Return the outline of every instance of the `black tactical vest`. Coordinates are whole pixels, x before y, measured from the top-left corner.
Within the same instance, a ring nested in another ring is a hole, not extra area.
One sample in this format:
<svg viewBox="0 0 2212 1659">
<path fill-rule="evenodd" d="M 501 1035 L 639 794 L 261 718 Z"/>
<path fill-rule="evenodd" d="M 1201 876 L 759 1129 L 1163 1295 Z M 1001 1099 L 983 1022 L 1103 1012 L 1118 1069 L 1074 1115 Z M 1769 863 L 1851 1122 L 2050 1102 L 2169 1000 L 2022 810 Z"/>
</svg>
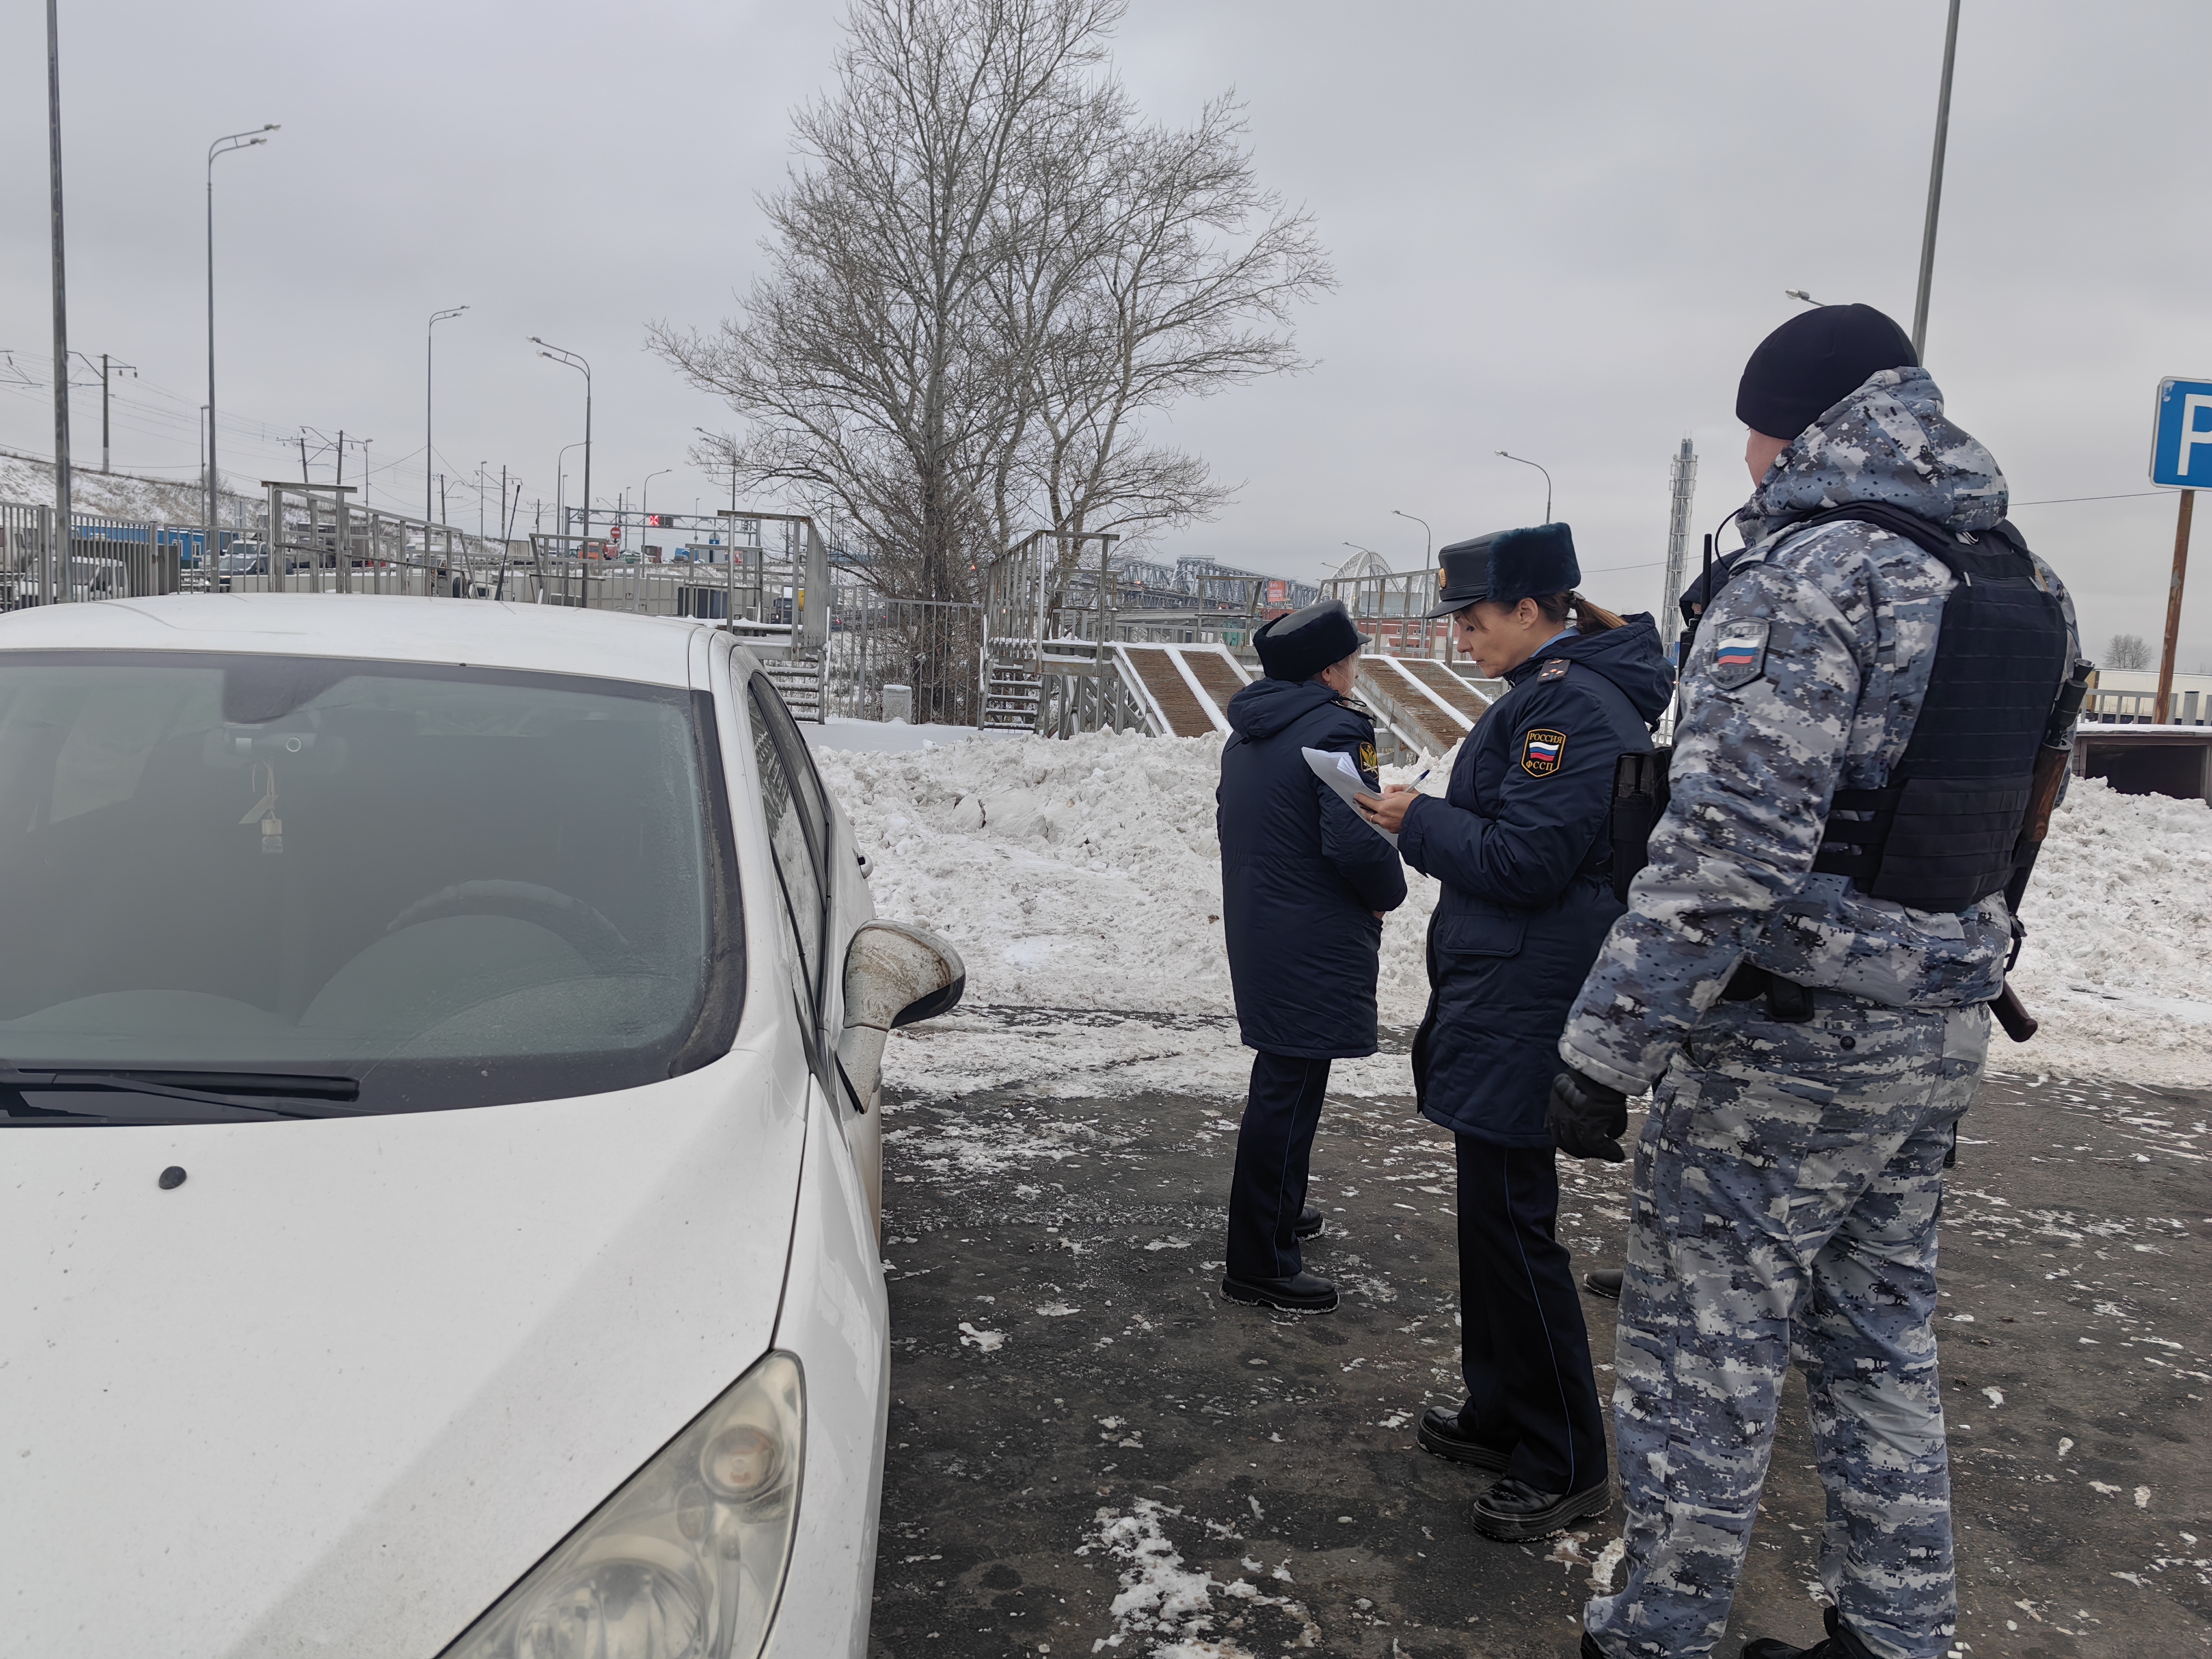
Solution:
<svg viewBox="0 0 2212 1659">
<path fill-rule="evenodd" d="M 1802 520 L 1792 530 L 1853 519 L 1905 537 L 1948 568 L 1955 582 L 1945 603 L 1929 686 L 1908 743 L 1883 788 L 1836 791 L 1814 869 L 1848 876 L 1861 891 L 1928 912 L 1958 912 L 2003 889 L 2013 872 L 2016 843 L 2032 789 L 2036 756 L 2069 664 L 2068 635 L 2061 602 L 2044 585 L 2027 550 L 2008 523 L 1978 534 L 1949 532 L 1901 509 L 1880 504 L 1852 504 Z"/>
<path fill-rule="evenodd" d="M 1813 869 L 1847 876 L 1859 890 L 1923 911 L 1958 912 L 2003 889 L 2012 876 L 2037 758 L 2069 665 L 2063 608 L 2040 580 L 2023 542 L 2008 522 L 1978 534 L 1950 532 L 1893 505 L 1855 502 L 1796 520 L 1789 533 L 1839 520 L 1860 520 L 1911 540 L 1951 570 L 1955 582 L 1945 602 L 1928 690 L 1907 744 L 1883 788 L 1836 791 Z M 1668 798 L 1664 755 L 1625 757 L 1614 784 L 1614 871 L 1620 894 L 1646 860 L 1643 843 Z M 1701 611 L 1735 571 L 1733 561 L 1714 565 L 1698 596 Z"/>
</svg>

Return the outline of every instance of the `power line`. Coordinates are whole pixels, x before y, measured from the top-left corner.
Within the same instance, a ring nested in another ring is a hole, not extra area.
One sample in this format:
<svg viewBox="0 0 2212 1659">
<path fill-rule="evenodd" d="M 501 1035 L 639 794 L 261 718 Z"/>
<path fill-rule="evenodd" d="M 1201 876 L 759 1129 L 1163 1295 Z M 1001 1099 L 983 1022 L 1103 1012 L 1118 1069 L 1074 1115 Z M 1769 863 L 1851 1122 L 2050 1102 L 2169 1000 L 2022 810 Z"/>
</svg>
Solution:
<svg viewBox="0 0 2212 1659">
<path fill-rule="evenodd" d="M 2011 502 L 2010 506 L 2014 507 L 2030 506 L 2141 498 L 2170 494 L 2166 490 L 2154 489 L 2146 491 L 2124 492 L 2118 494 L 2067 498 L 2049 498 L 2035 501 Z"/>
</svg>

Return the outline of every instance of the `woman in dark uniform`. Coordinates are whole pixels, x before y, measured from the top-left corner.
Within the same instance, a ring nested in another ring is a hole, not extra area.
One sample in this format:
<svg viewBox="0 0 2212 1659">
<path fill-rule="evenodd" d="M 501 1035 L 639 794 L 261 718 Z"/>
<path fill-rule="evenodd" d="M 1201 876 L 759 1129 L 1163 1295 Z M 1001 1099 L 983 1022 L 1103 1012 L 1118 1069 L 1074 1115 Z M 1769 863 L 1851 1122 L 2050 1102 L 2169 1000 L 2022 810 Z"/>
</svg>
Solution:
<svg viewBox="0 0 2212 1659">
<path fill-rule="evenodd" d="M 1413 1047 L 1414 1082 L 1423 1114 L 1455 1134 L 1465 1404 L 1426 1411 L 1419 1434 L 1425 1449 L 1496 1474 L 1469 1513 L 1479 1530 L 1506 1540 L 1537 1538 L 1609 1510 L 1612 1494 L 1599 1398 L 1567 1250 L 1554 1236 L 1559 1189 L 1546 1109 L 1565 1018 L 1620 905 L 1613 896 L 1607 823 L 1615 763 L 1621 753 L 1651 749 L 1650 730 L 1670 696 L 1673 678 L 1650 617 L 1623 620 L 1574 593 L 1580 574 L 1568 526 L 1555 524 L 1498 533 L 1443 550 L 1438 615 L 1452 617 L 1455 642 L 1486 674 L 1510 683 L 1465 740 L 1442 800 L 1397 788 L 1361 800 L 1372 822 L 1398 833 L 1404 861 L 1443 884 L 1428 937 L 1431 1002 Z"/>
</svg>

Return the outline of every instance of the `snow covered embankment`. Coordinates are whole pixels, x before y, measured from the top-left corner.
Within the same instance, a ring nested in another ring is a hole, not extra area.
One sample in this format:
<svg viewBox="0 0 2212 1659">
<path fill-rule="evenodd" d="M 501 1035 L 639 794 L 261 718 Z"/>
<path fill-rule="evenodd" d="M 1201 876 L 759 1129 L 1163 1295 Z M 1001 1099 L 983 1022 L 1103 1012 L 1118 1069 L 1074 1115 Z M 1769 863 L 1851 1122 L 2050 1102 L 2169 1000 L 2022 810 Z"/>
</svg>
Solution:
<svg viewBox="0 0 2212 1659">
<path fill-rule="evenodd" d="M 892 1045 L 892 1075 L 906 1086 L 951 1091 L 1018 1081 L 1087 1094 L 1131 1087 L 1238 1091 L 1249 1060 L 1237 1042 L 1224 941 L 1213 798 L 1221 741 L 1096 733 L 1066 740 L 972 741 L 907 753 L 823 752 L 817 758 L 878 868 L 872 883 L 878 914 L 937 929 L 964 953 L 972 1010 L 940 1033 Z M 2014 982 L 2045 1024 L 2030 1046 L 1996 1040 L 1992 1062 L 2006 1067 L 2203 1085 L 2212 1074 L 2212 811 L 2201 803 L 2118 795 L 2095 781 L 2076 783 L 2054 822 L 2024 914 L 2030 937 Z M 1409 900 L 1385 923 L 1378 1001 L 1385 1024 L 1413 1025 L 1427 1001 L 1423 940 L 1436 884 L 1409 872 Z M 1339 1066 L 1338 1085 L 1348 1092 L 1397 1092 L 1411 1087 L 1401 1054 Z M 1009 1019 L 991 1010 L 1054 1010 Z"/>
</svg>

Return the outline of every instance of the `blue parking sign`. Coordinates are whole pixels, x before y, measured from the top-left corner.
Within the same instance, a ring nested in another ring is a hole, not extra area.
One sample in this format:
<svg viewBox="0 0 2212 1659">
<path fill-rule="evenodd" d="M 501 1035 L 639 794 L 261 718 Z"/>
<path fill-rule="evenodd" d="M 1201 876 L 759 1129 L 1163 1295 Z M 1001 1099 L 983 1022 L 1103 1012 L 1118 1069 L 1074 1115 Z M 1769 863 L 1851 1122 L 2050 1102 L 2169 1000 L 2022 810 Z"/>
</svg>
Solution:
<svg viewBox="0 0 2212 1659">
<path fill-rule="evenodd" d="M 2212 381 L 2167 378 L 2160 383 L 2157 394 L 2150 479 L 2160 486 L 2212 489 Z"/>
</svg>

